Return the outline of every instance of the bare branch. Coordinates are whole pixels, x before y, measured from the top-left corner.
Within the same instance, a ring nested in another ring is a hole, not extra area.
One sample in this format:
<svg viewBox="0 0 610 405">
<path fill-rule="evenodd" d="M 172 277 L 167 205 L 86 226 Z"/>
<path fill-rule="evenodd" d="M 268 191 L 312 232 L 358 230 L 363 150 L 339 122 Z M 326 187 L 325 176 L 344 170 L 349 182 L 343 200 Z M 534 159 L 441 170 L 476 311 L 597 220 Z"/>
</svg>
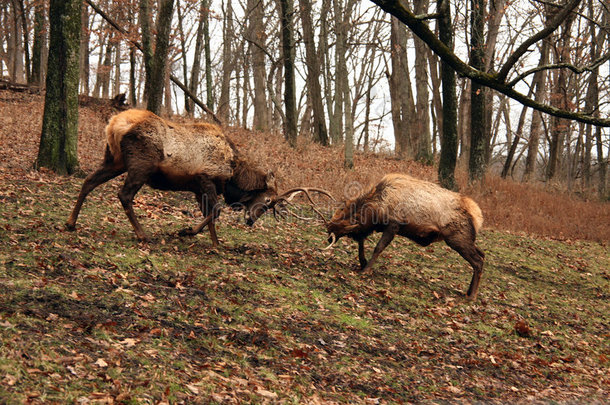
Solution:
<svg viewBox="0 0 610 405">
<path fill-rule="evenodd" d="M 595 117 L 588 114 L 564 110 L 538 102 L 515 90 L 497 75 L 490 74 L 473 68 L 459 58 L 453 51 L 440 41 L 436 35 L 420 20 L 410 11 L 406 0 L 371 0 L 389 13 L 396 17 L 410 28 L 412 32 L 425 42 L 442 60 L 453 68 L 458 74 L 506 95 L 523 104 L 534 109 L 557 117 L 575 120 L 581 122 L 610 128 L 610 118 Z M 573 8 L 581 0 L 572 0 Z"/>
<path fill-rule="evenodd" d="M 566 68 L 577 74 L 580 74 L 586 72 L 591 72 L 610 59 L 610 52 L 599 58 L 590 65 L 581 67 L 578 67 L 568 63 L 561 63 L 542 66 L 538 66 L 526 71 L 519 75 L 506 84 L 510 87 L 512 87 L 517 83 L 522 80 L 526 77 L 539 71 L 563 68 Z"/>
<path fill-rule="evenodd" d="M 552 18 L 548 20 L 545 28 L 535 34 L 527 39 L 510 55 L 505 63 L 497 74 L 497 79 L 504 81 L 512 68 L 518 61 L 528 50 L 530 46 L 547 37 L 559 27 L 569 13 L 579 4 L 581 0 L 570 0 L 570 2 L 560 11 L 555 14 Z"/>
<path fill-rule="evenodd" d="M 125 39 L 131 43 L 138 49 L 143 52 L 143 46 L 136 41 L 130 39 L 126 30 L 121 27 L 91 0 L 85 0 L 86 3 L 93 8 L 95 12 L 99 14 L 104 19 L 113 27 L 122 34 L 125 35 Z M 170 73 L 170 79 L 189 97 L 204 111 L 211 116 L 214 121 L 220 125 L 222 125 L 222 121 L 217 117 L 213 111 L 209 109 L 206 105 L 193 94 L 188 89 L 177 77 Z"/>
</svg>

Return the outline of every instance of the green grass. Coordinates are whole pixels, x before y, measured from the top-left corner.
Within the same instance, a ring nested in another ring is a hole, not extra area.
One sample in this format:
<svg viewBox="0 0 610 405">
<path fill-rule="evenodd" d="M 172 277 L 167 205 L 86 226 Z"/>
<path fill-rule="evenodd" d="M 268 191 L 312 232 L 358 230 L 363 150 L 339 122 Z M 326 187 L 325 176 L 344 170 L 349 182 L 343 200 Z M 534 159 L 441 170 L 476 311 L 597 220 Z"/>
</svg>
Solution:
<svg viewBox="0 0 610 405">
<path fill-rule="evenodd" d="M 0 186 L 0 403 L 62 403 L 113 399 L 120 403 L 219 403 L 233 400 L 244 403 L 328 401 L 372 403 L 375 398 L 388 403 L 453 400 L 488 401 L 606 401 L 610 399 L 610 259 L 607 246 L 594 243 L 540 239 L 490 230 L 483 231 L 478 242 L 487 257 L 479 298 L 474 304 L 463 298 L 472 274 L 465 260 L 442 243 L 423 248 L 398 237 L 384 253 L 370 276 L 356 273 L 357 244 L 341 239 L 332 252 L 322 252 L 326 239 L 321 224 L 298 221 L 276 222 L 269 215 L 252 228 L 244 226 L 239 215 L 224 211 L 219 222 L 220 248 L 212 248 L 207 233 L 190 238 L 176 237 L 177 231 L 200 220 L 183 214 L 195 211 L 195 200 L 188 194 L 156 192 L 146 188 L 138 195 L 136 211 L 153 242 L 138 243 L 116 197 L 117 182 L 99 187 L 86 202 L 74 233 L 62 229 L 80 187 L 81 179 L 33 176 L 29 178 L 7 178 Z M 514 330 L 520 319 L 530 328 L 530 335 L 522 338 Z M 366 243 L 370 255 L 377 237 Z"/>
</svg>

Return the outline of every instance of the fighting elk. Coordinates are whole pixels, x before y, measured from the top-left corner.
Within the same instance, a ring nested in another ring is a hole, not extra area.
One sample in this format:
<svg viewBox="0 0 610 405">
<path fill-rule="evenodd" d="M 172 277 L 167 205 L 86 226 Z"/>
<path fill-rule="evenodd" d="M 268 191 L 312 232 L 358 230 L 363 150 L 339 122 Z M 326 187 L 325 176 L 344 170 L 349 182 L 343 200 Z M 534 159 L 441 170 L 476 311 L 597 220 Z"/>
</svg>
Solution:
<svg viewBox="0 0 610 405">
<path fill-rule="evenodd" d="M 66 224 L 67 230 L 74 230 L 77 219 L 85 198 L 93 189 L 125 172 L 127 176 L 118 196 L 138 239 L 144 241 L 147 237 L 133 211 L 133 197 L 145 183 L 155 189 L 177 191 L 190 191 L 195 194 L 204 218 L 200 224 L 180 232 L 180 235 L 195 235 L 207 226 L 214 246 L 218 245 L 215 223 L 220 213 L 218 195 L 223 195 L 226 204 L 235 209 L 244 209 L 246 224 L 251 225 L 267 210 L 283 207 L 295 194 L 309 190 L 304 188 L 295 188 L 278 196 L 274 174 L 263 172 L 246 159 L 216 125 L 204 123 L 178 125 L 163 119 L 148 111 L 130 109 L 111 118 L 106 128 L 107 144 L 102 165 L 85 179 L 74 208 Z"/>
<path fill-rule="evenodd" d="M 437 185 L 402 174 L 387 174 L 380 182 L 367 192 L 356 198 L 348 201 L 335 212 L 331 220 L 326 222 L 329 239 L 329 249 L 341 236 L 347 236 L 358 242 L 358 253 L 361 271 L 368 272 L 377 258 L 390 243 L 396 235 L 404 236 L 423 246 L 443 240 L 469 262 L 474 271 L 467 295 L 471 300 L 476 298 L 483 267 L 485 254 L 475 245 L 476 234 L 482 225 L 483 219 L 480 208 L 472 199 L 457 193 L 444 189 Z M 367 261 L 365 256 L 364 243 L 367 237 L 374 232 L 382 232 L 382 236 L 375 248 L 371 258 Z"/>
</svg>

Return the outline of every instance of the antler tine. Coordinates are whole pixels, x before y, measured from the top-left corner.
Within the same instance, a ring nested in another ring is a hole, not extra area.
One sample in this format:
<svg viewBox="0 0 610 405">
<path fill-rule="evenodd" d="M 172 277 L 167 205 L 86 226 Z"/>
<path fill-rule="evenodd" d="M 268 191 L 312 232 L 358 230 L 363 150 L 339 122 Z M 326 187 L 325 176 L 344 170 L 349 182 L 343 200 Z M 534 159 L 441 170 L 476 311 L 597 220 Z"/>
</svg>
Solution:
<svg viewBox="0 0 610 405">
<path fill-rule="evenodd" d="M 299 193 L 297 192 L 303 192 L 307 194 L 311 191 L 313 192 L 317 192 L 325 195 L 332 199 L 333 201 L 337 201 L 336 200 L 328 191 L 318 188 L 301 187 L 298 187 L 290 189 L 277 197 L 277 200 L 282 200 L 280 199 L 287 200 L 286 196 L 290 194 L 294 194 L 289 198 L 295 197 L 293 196 Z M 308 197 L 311 201 L 311 198 L 308 194 Z"/>
<path fill-rule="evenodd" d="M 314 201 L 309 192 L 311 191 L 320 193 L 325 195 L 329 197 L 334 201 L 336 201 L 334 197 L 327 191 L 322 189 L 316 188 L 310 188 L 298 187 L 289 190 L 285 192 L 276 198 L 276 203 L 289 203 L 298 193 L 303 192 L 306 196 L 310 203 L 313 210 L 318 214 L 325 224 L 328 224 L 328 221 L 322 213 L 317 209 Z M 290 211 L 287 212 L 298 218 L 305 219 L 295 215 Z M 290 195 L 290 197 L 286 196 Z"/>
</svg>

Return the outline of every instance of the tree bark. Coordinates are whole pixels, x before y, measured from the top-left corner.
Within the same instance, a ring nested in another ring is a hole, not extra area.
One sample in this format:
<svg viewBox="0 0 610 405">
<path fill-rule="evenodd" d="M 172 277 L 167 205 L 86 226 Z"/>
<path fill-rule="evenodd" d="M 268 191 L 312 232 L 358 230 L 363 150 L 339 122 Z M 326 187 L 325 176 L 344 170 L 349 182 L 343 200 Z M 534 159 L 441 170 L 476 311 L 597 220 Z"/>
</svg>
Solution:
<svg viewBox="0 0 610 405">
<path fill-rule="evenodd" d="M 157 30 L 154 53 L 152 61 L 152 71 L 149 77 L 151 81 L 147 86 L 149 92 L 147 95 L 147 109 L 160 116 L 162 105 L 165 80 L 164 79 L 168 63 L 169 39 L 173 9 L 173 0 L 161 0 L 156 26 Z"/>
<path fill-rule="evenodd" d="M 549 147 L 549 160 L 547 168 L 547 179 L 552 180 L 558 173 L 561 159 L 564 140 L 569 127 L 569 122 L 559 117 L 553 117 L 551 121 L 551 141 Z M 560 69 L 557 73 L 552 97 L 551 101 L 558 109 L 567 110 L 570 96 L 567 92 L 568 72 L 564 69 Z M 560 63 L 569 61 L 569 48 L 571 26 L 574 17 L 571 14 L 566 20 L 558 41 L 559 45 L 557 59 Z"/>
<path fill-rule="evenodd" d="M 314 141 L 326 146 L 329 142 L 328 137 L 328 133 L 326 125 L 322 95 L 319 79 L 321 72 L 319 59 L 315 49 L 314 34 L 312 15 L 311 2 L 307 0 L 299 0 L 301 11 L 301 19 L 303 30 L 303 39 L 306 53 L 307 75 L 307 92 L 312 111 L 313 119 Z"/>
<path fill-rule="evenodd" d="M 536 169 L 541 128 L 542 118 L 538 111 L 533 111 L 530 127 L 530 134 L 528 142 L 528 151 L 526 157 L 525 168 L 522 181 L 529 182 L 534 174 Z M 534 73 L 533 84 L 536 89 L 534 95 L 534 99 L 542 103 L 546 94 L 545 86 L 547 73 L 544 70 Z M 549 40 L 543 40 L 541 45 L 539 66 L 543 66 L 548 63 L 549 51 Z"/>
<path fill-rule="evenodd" d="M 227 0 L 226 7 L 223 20 L 222 71 L 221 85 L 218 109 L 219 118 L 224 122 L 228 122 L 229 118 L 229 108 L 230 84 L 231 74 L 233 70 L 233 62 L 231 48 L 231 44 L 233 40 L 233 34 L 234 30 L 233 25 L 233 13 L 231 0 Z"/>
<path fill-rule="evenodd" d="M 478 82 L 471 83 L 471 108 L 470 112 L 471 132 L 469 167 L 469 180 L 472 182 L 481 180 L 485 172 L 485 152 L 486 148 L 485 144 L 487 138 L 485 133 L 486 105 L 484 87 Z M 484 57 L 485 51 L 484 34 L 485 12 L 485 0 L 471 0 L 472 7 L 470 20 L 471 26 L 470 66 L 480 71 L 484 70 Z"/>
<path fill-rule="evenodd" d="M 430 104 L 428 88 L 429 83 L 427 45 L 420 39 L 414 36 L 415 52 L 415 70 L 416 92 L 416 114 L 417 118 L 413 130 L 416 146 L 416 160 L 430 164 L 432 162 L 431 144 L 430 133 L 430 119 L 429 110 Z M 414 10 L 417 15 L 427 14 L 429 4 L 429 0 L 414 0 Z"/>
<path fill-rule="evenodd" d="M 415 104 L 413 100 L 411 84 L 408 71 L 406 29 L 396 18 L 392 17 L 391 22 L 391 59 L 392 71 L 389 76 L 391 107 L 392 118 L 395 140 L 395 149 L 397 157 L 401 159 L 410 158 L 414 156 L 414 150 L 412 142 L 412 131 L 411 120 L 416 117 L 416 111 Z"/>
<path fill-rule="evenodd" d="M 296 147 L 297 129 L 296 92 L 294 63 L 293 26 L 293 7 L 292 0 L 280 0 L 282 43 L 282 55 L 284 64 L 285 86 L 284 93 L 285 115 L 286 119 L 284 123 L 284 135 L 289 144 L 293 147 Z"/>
<path fill-rule="evenodd" d="M 81 29 L 80 60 L 80 79 L 81 93 L 86 95 L 90 94 L 89 76 L 90 72 L 90 62 L 89 58 L 90 54 L 89 45 L 90 41 L 89 20 L 89 15 L 87 6 L 82 8 Z"/>
<path fill-rule="evenodd" d="M 81 12 L 82 2 L 78 0 L 51 0 L 49 9 L 50 31 L 50 41 L 49 64 L 47 75 L 45 102 L 43 117 L 41 138 L 36 167 L 45 167 L 61 174 L 72 174 L 78 167 L 77 149 L 78 133 L 78 91 L 79 69 L 79 52 L 81 28 Z"/>
<path fill-rule="evenodd" d="M 42 67 L 43 53 L 43 45 L 46 41 L 46 36 L 44 31 L 45 15 L 44 4 L 41 2 L 35 2 L 34 21 L 34 28 L 32 54 L 32 71 L 31 76 L 32 84 L 39 85 L 43 82 L 43 71 Z"/>
<path fill-rule="evenodd" d="M 270 121 L 270 111 L 269 113 L 266 91 L 266 76 L 265 55 L 264 50 L 266 46 L 267 35 L 265 31 L 264 22 L 264 10 L 265 4 L 264 0 L 248 0 L 247 4 L 249 17 L 247 38 L 250 44 L 251 66 L 253 75 L 254 91 L 254 115 L 253 128 L 256 130 L 265 131 L 269 129 Z"/>
<path fill-rule="evenodd" d="M 456 190 L 457 186 L 454 175 L 457 159 L 457 150 L 458 146 L 457 133 L 457 103 L 455 71 L 445 62 L 441 60 L 441 73 L 443 101 L 441 143 L 441 148 L 438 173 L 438 178 L 441 186 L 451 190 Z M 453 31 L 449 0 L 438 0 L 438 10 L 440 17 L 438 21 L 439 29 L 439 38 L 449 49 L 453 49 Z"/>
</svg>

